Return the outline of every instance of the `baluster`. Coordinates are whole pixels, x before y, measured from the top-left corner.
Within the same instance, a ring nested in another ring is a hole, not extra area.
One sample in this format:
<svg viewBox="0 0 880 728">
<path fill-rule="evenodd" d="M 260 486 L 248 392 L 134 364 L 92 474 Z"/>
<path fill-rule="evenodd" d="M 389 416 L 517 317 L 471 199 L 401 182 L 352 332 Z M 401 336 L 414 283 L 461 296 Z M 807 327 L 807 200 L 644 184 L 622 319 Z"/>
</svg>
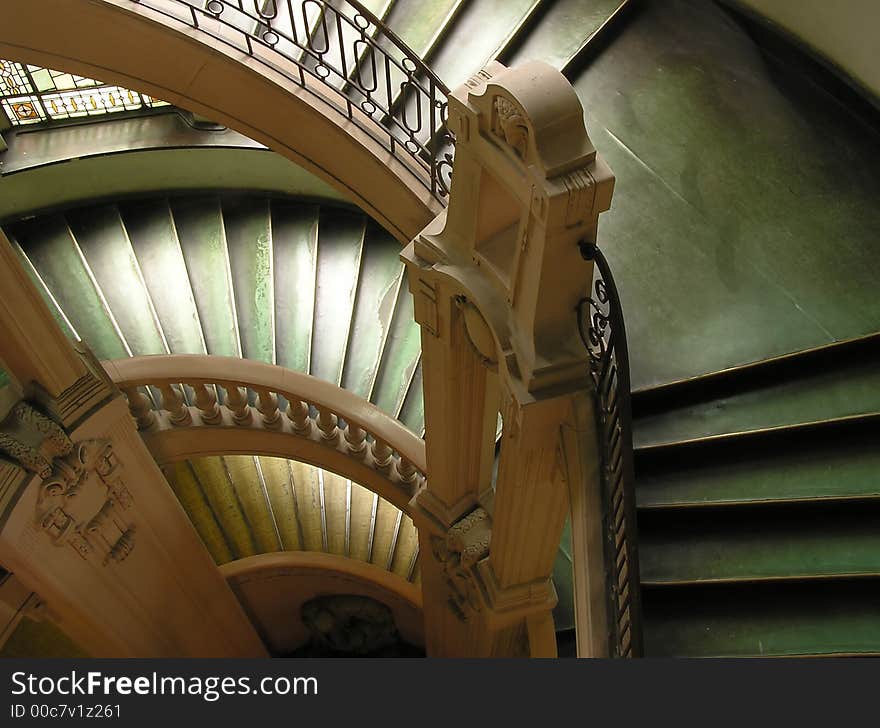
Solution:
<svg viewBox="0 0 880 728">
<path fill-rule="evenodd" d="M 376 468 L 382 470 L 386 469 L 391 465 L 393 457 L 393 451 L 385 442 L 375 437 L 372 443 L 371 450 Z"/>
<path fill-rule="evenodd" d="M 312 421 L 309 412 L 309 406 L 306 402 L 299 400 L 289 400 L 286 415 L 291 422 L 295 433 L 302 436 L 310 436 L 312 428 Z"/>
<path fill-rule="evenodd" d="M 351 453 L 361 454 L 366 452 L 366 433 L 364 429 L 352 422 L 349 422 L 344 432 L 345 440 Z"/>
<path fill-rule="evenodd" d="M 147 430 L 152 428 L 156 422 L 155 414 L 152 409 L 150 401 L 136 386 L 123 388 L 128 401 L 129 410 L 136 422 L 139 430 Z"/>
<path fill-rule="evenodd" d="M 222 414 L 217 402 L 216 396 L 212 388 L 203 383 L 190 385 L 195 393 L 195 399 L 196 405 L 200 412 L 200 417 L 203 423 L 210 425 L 220 424 L 222 420 Z"/>
<path fill-rule="evenodd" d="M 278 401 L 277 396 L 269 391 L 267 388 L 254 388 L 258 396 L 256 408 L 261 413 L 263 422 L 266 427 L 272 428 L 279 427 L 281 423 L 281 413 L 278 407 Z"/>
<path fill-rule="evenodd" d="M 162 395 L 161 405 L 163 409 L 169 412 L 170 416 L 170 420 L 173 425 L 178 427 L 191 425 L 192 421 L 191 413 L 180 392 L 170 383 L 159 385 L 159 389 Z"/>
<path fill-rule="evenodd" d="M 247 398 L 245 389 L 233 384 L 223 385 L 226 392 L 226 399 L 227 405 L 233 413 L 233 421 L 238 425 L 244 425 L 252 422 L 252 411 Z"/>
<path fill-rule="evenodd" d="M 318 413 L 317 422 L 318 427 L 321 432 L 322 439 L 329 443 L 334 443 L 338 442 L 339 436 L 338 419 L 336 415 L 326 408 L 318 406 L 317 409 Z"/>
<path fill-rule="evenodd" d="M 408 484 L 411 484 L 416 482 L 418 478 L 418 472 L 413 463 L 401 455 L 397 463 L 397 471 L 401 481 Z"/>
</svg>

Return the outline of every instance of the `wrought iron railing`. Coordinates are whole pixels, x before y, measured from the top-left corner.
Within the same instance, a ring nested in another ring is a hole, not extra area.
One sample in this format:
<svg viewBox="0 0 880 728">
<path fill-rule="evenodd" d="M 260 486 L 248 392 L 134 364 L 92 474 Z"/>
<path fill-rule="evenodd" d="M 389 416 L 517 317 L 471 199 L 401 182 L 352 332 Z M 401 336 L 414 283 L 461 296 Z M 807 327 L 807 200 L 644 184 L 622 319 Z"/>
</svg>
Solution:
<svg viewBox="0 0 880 728">
<path fill-rule="evenodd" d="M 328 103 L 407 166 L 438 201 L 445 205 L 451 176 L 454 138 L 446 129 L 448 89 L 410 48 L 357 0 L 129 0 L 142 7 L 192 27 L 241 52 L 286 77 L 323 102 Z"/>
<path fill-rule="evenodd" d="M 607 260 L 595 244 L 585 241 L 580 244 L 581 255 L 594 263 L 594 281 L 589 295 L 580 301 L 577 312 L 579 331 L 590 358 L 590 372 L 596 396 L 595 408 L 600 441 L 604 550 L 610 633 L 610 655 L 614 657 L 634 657 L 642 655 L 642 629 L 633 463 L 630 374 L 625 327 L 618 292 Z"/>
</svg>

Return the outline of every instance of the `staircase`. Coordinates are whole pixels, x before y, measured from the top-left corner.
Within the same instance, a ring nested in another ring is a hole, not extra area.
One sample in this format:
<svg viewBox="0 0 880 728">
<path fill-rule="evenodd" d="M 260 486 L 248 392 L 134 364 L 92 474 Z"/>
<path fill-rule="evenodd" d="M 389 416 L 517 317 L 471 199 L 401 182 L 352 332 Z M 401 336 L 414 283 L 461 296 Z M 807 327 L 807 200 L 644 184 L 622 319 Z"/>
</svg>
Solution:
<svg viewBox="0 0 880 728">
<path fill-rule="evenodd" d="M 877 654 L 880 650 L 880 403 L 880 335 L 874 335 L 637 393 L 633 397 L 636 477 L 646 649 L 648 655 L 681 656 L 761 656 Z"/>
<path fill-rule="evenodd" d="M 830 655 L 880 653 L 880 491 L 877 437 L 880 426 L 880 343 L 875 290 L 876 180 L 864 161 L 880 157 L 877 135 L 812 87 L 772 65 L 789 87 L 784 95 L 766 79 L 765 60 L 732 21 L 711 3 L 643 2 L 629 30 L 585 72 L 601 37 L 635 2 L 566 0 L 379 0 L 367 4 L 453 89 L 491 60 L 544 59 L 568 74 L 585 104 L 590 133 L 618 176 L 618 193 L 598 235 L 620 285 L 631 345 L 635 455 L 646 652 L 650 656 Z M 395 239 L 351 208 L 257 195 L 222 195 L 127 200 L 48 214 L 4 226 L 67 333 L 86 340 L 99 358 L 172 353 L 216 354 L 252 358 L 312 374 L 351 390 L 422 434 L 424 425 L 418 336 Z M 273 535 L 264 515 L 248 516 L 248 503 L 223 524 L 210 482 L 220 495 L 232 472 L 257 471 L 253 462 L 230 465 L 219 458 L 210 464 L 190 463 L 167 475 L 218 563 L 285 542 L 317 549 L 318 531 Z M 570 559 L 565 537 L 554 577 L 562 601 L 556 624 L 570 629 Z M 418 578 L 413 562 L 380 548 L 376 559 L 403 576 Z M 763 162 L 759 181 L 743 159 Z M 762 360 L 706 375 L 733 362 Z M 856 161 L 862 163 L 857 185 L 850 173 Z M 737 114 L 748 107 L 748 134 Z M 827 179 L 851 180 L 831 190 Z"/>
<path fill-rule="evenodd" d="M 251 195 L 133 200 L 74 209 L 7 225 L 6 230 L 62 327 L 74 338 L 83 338 L 101 360 L 155 354 L 209 354 L 249 358 L 301 371 L 351 390 L 401 420 L 418 434 L 424 427 L 419 367 L 420 341 L 396 241 L 361 214 L 345 209 Z M 296 461 L 253 455 L 229 455 L 187 459 L 164 466 L 168 481 L 218 565 L 253 555 L 283 550 L 318 551 L 367 561 L 411 581 L 418 581 L 418 540 L 411 519 L 386 500 L 333 473 Z"/>
<path fill-rule="evenodd" d="M 418 434 L 423 431 L 419 330 L 412 317 L 412 299 L 404 282 L 398 242 L 360 213 L 346 209 L 245 195 L 136 200 L 76 209 L 24 221 L 5 227 L 59 320 L 71 337 L 85 339 L 100 360 L 154 354 L 205 354 L 244 357 L 301 371 L 341 386 L 376 404 Z"/>
</svg>

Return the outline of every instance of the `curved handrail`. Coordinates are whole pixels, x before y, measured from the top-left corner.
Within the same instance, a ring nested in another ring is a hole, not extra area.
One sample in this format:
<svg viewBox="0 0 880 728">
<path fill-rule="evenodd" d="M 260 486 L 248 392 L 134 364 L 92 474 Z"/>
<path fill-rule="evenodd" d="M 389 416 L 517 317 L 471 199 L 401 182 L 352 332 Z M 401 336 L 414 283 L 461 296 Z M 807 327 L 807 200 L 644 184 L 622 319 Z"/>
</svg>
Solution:
<svg viewBox="0 0 880 728">
<path fill-rule="evenodd" d="M 615 657 L 640 657 L 643 649 L 632 435 L 630 370 L 624 320 L 618 292 L 607 259 L 595 244 L 583 240 L 579 245 L 583 258 L 594 262 L 597 275 L 590 295 L 581 299 L 577 311 L 578 328 L 590 360 L 590 374 L 594 385 L 601 468 L 605 572 L 610 630 L 610 656 Z"/>
<path fill-rule="evenodd" d="M 323 445 L 337 455 L 342 454 L 371 469 L 411 497 L 425 479 L 426 465 L 424 441 L 391 416 L 349 391 L 302 373 L 252 360 L 206 355 L 160 355 L 135 357 L 102 362 L 111 379 L 126 395 L 131 413 L 143 433 L 196 428 L 247 429 L 283 433 Z"/>
<path fill-rule="evenodd" d="M 204 33 L 274 70 L 326 102 L 331 101 L 340 113 L 412 170 L 436 200 L 445 206 L 452 169 L 453 136 L 446 128 L 448 88 L 408 46 L 357 0 L 159 0 L 126 0 Z M 320 82 L 317 88 L 311 88 L 310 80 Z"/>
</svg>

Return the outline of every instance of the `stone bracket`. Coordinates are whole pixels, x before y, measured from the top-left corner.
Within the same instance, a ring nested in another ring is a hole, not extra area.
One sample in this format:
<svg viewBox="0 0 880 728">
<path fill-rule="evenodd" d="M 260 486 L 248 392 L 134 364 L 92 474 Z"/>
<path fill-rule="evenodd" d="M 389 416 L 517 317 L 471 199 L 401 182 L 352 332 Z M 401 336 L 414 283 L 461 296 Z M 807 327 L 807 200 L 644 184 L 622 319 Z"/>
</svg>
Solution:
<svg viewBox="0 0 880 728">
<path fill-rule="evenodd" d="M 479 585 L 474 568 L 478 561 L 488 556 L 491 539 L 491 518 L 483 508 L 478 507 L 456 522 L 444 536 L 431 536 L 431 545 L 434 558 L 442 564 L 447 586 L 449 590 L 448 605 L 455 616 L 462 622 L 468 622 L 473 614 L 482 610 L 483 602 Z"/>
</svg>

